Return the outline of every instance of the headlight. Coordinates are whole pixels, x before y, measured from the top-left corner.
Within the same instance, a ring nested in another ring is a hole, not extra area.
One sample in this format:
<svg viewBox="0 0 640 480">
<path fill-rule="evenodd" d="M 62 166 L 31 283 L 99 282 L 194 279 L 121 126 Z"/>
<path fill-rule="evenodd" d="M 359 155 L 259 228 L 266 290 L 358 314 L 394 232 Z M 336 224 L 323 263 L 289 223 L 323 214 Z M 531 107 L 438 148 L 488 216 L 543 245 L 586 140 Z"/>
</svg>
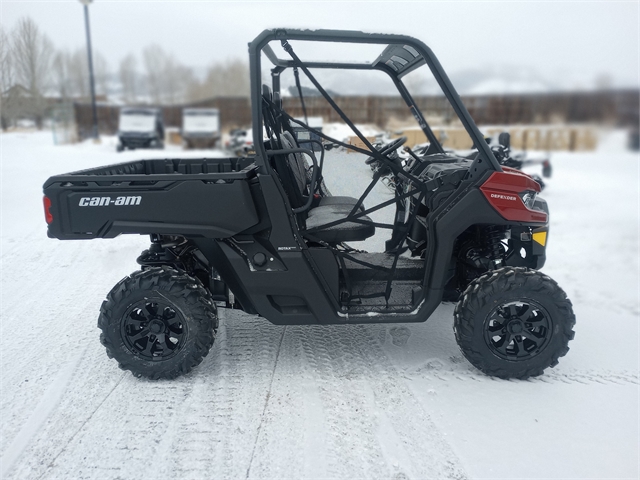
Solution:
<svg viewBox="0 0 640 480">
<path fill-rule="evenodd" d="M 533 209 L 535 202 L 537 194 L 536 192 L 532 191 L 526 191 L 519 194 L 525 206 L 529 209 Z"/>
</svg>

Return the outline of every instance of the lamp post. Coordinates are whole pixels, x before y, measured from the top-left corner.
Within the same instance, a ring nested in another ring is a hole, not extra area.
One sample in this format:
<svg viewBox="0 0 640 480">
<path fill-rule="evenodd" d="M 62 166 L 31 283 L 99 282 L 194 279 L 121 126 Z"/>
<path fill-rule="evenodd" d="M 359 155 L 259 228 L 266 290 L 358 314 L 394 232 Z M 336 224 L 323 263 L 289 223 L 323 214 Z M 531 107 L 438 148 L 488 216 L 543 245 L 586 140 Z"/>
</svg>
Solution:
<svg viewBox="0 0 640 480">
<path fill-rule="evenodd" d="M 78 0 L 83 4 L 84 8 L 85 26 L 86 30 L 87 46 L 88 62 L 90 82 L 90 88 L 92 105 L 93 125 L 93 130 L 92 134 L 93 138 L 97 140 L 99 138 L 98 129 L 97 110 L 96 105 L 95 90 L 91 43 L 88 6 L 92 3 L 93 0 Z"/>
</svg>

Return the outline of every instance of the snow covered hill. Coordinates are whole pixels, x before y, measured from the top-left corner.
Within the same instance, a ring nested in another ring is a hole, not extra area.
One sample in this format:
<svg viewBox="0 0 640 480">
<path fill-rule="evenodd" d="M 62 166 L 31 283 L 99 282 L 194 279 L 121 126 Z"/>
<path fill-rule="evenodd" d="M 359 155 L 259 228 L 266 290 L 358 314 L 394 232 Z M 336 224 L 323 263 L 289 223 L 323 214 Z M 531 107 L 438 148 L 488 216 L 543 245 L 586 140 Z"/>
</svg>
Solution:
<svg viewBox="0 0 640 480">
<path fill-rule="evenodd" d="M 442 305 L 425 324 L 398 325 L 307 327 L 272 326 L 264 319 L 234 311 L 221 311 L 221 327 L 211 354 L 191 374 L 173 381 L 143 381 L 119 370 L 99 343 L 96 322 L 101 301 L 115 283 L 136 269 L 135 258 L 149 243 L 145 236 L 125 236 L 110 240 L 60 242 L 46 238 L 41 185 L 50 175 L 143 157 L 202 156 L 203 152 L 161 151 L 116 153 L 113 138 L 98 145 L 53 146 L 50 133 L 0 134 L 1 180 L 1 302 L 0 361 L 1 375 L 0 478 L 14 479 L 138 479 L 143 477 L 193 479 L 284 478 L 460 479 L 471 478 L 637 478 L 639 474 L 639 326 L 638 281 L 639 157 L 618 148 L 615 136 L 597 153 L 554 154 L 554 175 L 544 193 L 552 213 L 546 272 L 560 283 L 574 303 L 577 323 L 570 353 L 543 376 L 527 381 L 503 381 L 484 376 L 467 363 L 456 346 L 452 329 L 453 305 Z M 328 154 L 325 179 L 334 194 L 353 194 L 355 184 L 362 190 L 372 175 L 359 155 Z M 385 238 L 376 236 L 366 248 L 376 248 Z M 388 195 L 383 186 L 374 195 Z"/>
</svg>

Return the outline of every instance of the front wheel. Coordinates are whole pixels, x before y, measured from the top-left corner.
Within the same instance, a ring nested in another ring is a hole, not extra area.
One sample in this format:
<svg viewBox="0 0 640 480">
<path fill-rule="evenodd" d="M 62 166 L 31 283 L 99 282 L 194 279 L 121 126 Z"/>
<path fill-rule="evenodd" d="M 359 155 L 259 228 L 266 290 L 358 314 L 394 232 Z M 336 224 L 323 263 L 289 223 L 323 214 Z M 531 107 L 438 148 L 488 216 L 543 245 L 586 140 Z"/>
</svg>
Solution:
<svg viewBox="0 0 640 480">
<path fill-rule="evenodd" d="M 570 300 L 556 282 L 538 271 L 521 268 L 506 267 L 483 275 L 471 282 L 463 294 L 455 309 L 454 316 L 454 328 L 456 339 L 464 356 L 477 368 L 489 376 L 524 379 L 542 374 L 545 369 L 557 365 L 558 359 L 569 351 L 568 342 L 574 338 L 575 318 Z"/>
<path fill-rule="evenodd" d="M 117 360 L 121 369 L 131 371 L 135 376 L 156 379 L 165 378 L 170 379 L 186 373 L 199 364 L 208 353 L 213 344 L 218 323 L 216 308 L 210 294 L 197 279 L 168 267 L 158 267 L 136 272 L 120 281 L 109 293 L 101 307 L 98 326 L 102 331 L 100 341 L 106 348 L 108 356 Z"/>
</svg>

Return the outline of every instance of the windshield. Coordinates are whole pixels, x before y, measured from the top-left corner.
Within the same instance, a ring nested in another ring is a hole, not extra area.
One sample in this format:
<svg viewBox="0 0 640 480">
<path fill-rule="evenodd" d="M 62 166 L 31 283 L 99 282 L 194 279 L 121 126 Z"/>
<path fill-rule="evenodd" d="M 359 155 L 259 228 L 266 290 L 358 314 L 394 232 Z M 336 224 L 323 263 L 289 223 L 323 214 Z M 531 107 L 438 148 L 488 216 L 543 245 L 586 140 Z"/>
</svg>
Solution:
<svg viewBox="0 0 640 480">
<path fill-rule="evenodd" d="M 198 132 L 219 133 L 219 116 L 218 112 L 206 111 L 201 112 L 185 112 L 183 118 L 183 131 L 188 132 Z"/>
<path fill-rule="evenodd" d="M 154 114 L 151 114 L 139 112 L 121 112 L 119 122 L 119 130 L 123 132 L 155 132 L 155 122 L 156 118 Z"/>
</svg>

